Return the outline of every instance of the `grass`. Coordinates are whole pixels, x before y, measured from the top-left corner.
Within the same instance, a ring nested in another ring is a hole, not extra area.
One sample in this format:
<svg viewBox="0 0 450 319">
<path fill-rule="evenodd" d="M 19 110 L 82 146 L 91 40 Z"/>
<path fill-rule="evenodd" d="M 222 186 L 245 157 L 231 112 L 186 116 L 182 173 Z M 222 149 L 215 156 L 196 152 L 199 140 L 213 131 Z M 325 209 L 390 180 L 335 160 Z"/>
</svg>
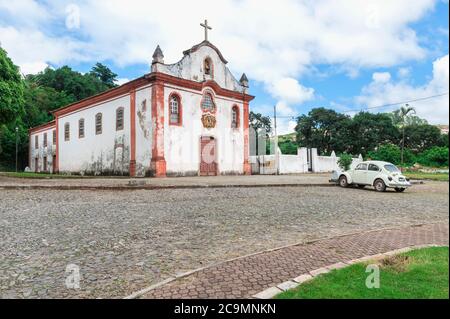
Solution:
<svg viewBox="0 0 450 319">
<path fill-rule="evenodd" d="M 404 175 L 412 179 L 423 180 L 446 181 L 449 181 L 449 174 L 441 173 L 433 173 L 415 172 L 407 171 L 403 173 L 405 174 Z"/>
<path fill-rule="evenodd" d="M 366 279 L 370 273 L 366 273 L 366 268 L 369 263 L 356 264 L 319 276 L 308 282 L 304 283 L 295 289 L 289 290 L 276 296 L 277 299 L 418 299 L 449 299 L 449 252 L 448 247 L 431 247 L 412 251 L 372 263 L 378 264 L 380 268 L 380 287 L 370 289 L 366 287 Z"/>
<path fill-rule="evenodd" d="M 0 172 L 0 176 L 10 177 L 15 178 L 20 178 L 43 179 L 77 179 L 100 178 L 128 178 L 130 177 L 124 176 L 83 176 L 79 175 L 57 174 L 42 173 L 28 172 Z"/>
</svg>

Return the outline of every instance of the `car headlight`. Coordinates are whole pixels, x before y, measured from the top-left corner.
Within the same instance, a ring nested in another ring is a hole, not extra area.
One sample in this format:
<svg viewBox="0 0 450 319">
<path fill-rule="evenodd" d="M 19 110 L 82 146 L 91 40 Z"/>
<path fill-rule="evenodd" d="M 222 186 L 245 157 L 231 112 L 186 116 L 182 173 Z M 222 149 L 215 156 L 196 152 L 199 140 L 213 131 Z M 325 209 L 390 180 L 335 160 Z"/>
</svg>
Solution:
<svg viewBox="0 0 450 319">
<path fill-rule="evenodd" d="M 393 179 L 390 175 L 388 178 L 389 181 L 392 181 Z"/>
</svg>

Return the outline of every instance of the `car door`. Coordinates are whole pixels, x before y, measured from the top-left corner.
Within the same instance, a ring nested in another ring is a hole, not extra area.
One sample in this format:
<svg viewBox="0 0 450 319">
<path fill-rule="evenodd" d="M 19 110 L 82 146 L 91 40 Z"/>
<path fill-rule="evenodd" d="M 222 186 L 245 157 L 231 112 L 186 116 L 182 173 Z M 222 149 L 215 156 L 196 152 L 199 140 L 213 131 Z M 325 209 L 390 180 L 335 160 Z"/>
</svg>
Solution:
<svg viewBox="0 0 450 319">
<path fill-rule="evenodd" d="M 360 163 L 355 169 L 352 175 L 352 182 L 355 184 L 366 184 L 367 176 L 367 169 L 368 165 L 365 163 Z"/>
<path fill-rule="evenodd" d="M 374 180 L 380 172 L 380 168 L 378 165 L 374 164 L 369 164 L 368 167 L 368 169 L 366 177 L 366 184 L 371 185 L 373 184 Z"/>
</svg>

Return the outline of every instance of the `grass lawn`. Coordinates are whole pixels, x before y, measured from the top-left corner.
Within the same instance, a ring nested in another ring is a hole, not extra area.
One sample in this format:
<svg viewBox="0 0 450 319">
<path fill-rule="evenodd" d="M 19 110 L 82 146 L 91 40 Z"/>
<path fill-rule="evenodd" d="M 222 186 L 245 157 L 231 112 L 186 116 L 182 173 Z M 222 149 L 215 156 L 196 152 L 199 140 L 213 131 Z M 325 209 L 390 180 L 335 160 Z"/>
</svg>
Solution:
<svg viewBox="0 0 450 319">
<path fill-rule="evenodd" d="M 17 178 L 30 178 L 43 179 L 52 178 L 56 179 L 75 178 L 92 178 L 92 176 L 87 177 L 83 177 L 79 175 L 67 175 L 49 174 L 43 173 L 23 172 L 17 172 L 19 173 L 13 172 L 2 172 L 1 171 L 0 176 L 12 177 Z"/>
<path fill-rule="evenodd" d="M 449 181 L 449 174 L 441 173 L 431 173 L 415 172 L 411 172 L 408 171 L 404 172 L 404 175 L 412 179 L 426 180 L 445 181 Z"/>
<path fill-rule="evenodd" d="M 367 266 L 370 262 L 352 265 L 317 277 L 310 281 L 302 284 L 298 287 L 280 294 L 276 299 L 358 299 L 409 299 L 418 298 L 422 299 L 449 298 L 449 252 L 448 247 L 431 247 L 412 251 L 383 260 L 371 262 L 380 266 L 380 288 L 366 288 L 366 278 L 371 274 L 365 272 Z"/>
</svg>

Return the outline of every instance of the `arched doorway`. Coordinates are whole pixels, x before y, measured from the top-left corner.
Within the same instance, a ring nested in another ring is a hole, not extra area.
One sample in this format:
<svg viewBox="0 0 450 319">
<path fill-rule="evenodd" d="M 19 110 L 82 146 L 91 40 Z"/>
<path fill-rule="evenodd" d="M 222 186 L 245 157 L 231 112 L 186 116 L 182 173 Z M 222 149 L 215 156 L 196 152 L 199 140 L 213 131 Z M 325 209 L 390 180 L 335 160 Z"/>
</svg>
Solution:
<svg viewBox="0 0 450 319">
<path fill-rule="evenodd" d="M 200 146 L 200 176 L 216 176 L 217 174 L 216 148 L 216 141 L 214 137 L 208 136 L 202 136 Z"/>
</svg>

